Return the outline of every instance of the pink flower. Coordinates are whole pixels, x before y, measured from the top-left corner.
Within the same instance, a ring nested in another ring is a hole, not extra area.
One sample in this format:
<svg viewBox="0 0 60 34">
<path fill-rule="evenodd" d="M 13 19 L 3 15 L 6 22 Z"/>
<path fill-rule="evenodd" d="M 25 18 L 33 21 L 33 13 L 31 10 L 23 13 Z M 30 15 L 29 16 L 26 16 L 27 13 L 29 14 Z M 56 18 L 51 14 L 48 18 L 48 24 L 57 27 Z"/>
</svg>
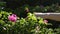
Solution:
<svg viewBox="0 0 60 34">
<path fill-rule="evenodd" d="M 10 21 L 15 22 L 16 22 L 17 18 L 18 17 L 14 14 L 10 15 L 9 14 L 8 18 Z"/>
<path fill-rule="evenodd" d="M 46 20 L 44 20 L 44 23 L 47 24 L 49 22 Z"/>
</svg>

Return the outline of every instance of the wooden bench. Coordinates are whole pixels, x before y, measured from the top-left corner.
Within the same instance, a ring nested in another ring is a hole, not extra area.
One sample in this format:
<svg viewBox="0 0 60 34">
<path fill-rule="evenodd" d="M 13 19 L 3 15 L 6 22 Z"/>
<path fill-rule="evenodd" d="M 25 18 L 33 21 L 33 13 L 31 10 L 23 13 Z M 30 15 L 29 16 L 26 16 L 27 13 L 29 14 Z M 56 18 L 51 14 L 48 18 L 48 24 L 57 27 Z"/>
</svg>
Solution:
<svg viewBox="0 0 60 34">
<path fill-rule="evenodd" d="M 44 13 L 34 12 L 34 13 L 37 17 L 41 17 L 45 19 L 49 19 L 57 21 L 60 21 L 60 13 Z"/>
</svg>

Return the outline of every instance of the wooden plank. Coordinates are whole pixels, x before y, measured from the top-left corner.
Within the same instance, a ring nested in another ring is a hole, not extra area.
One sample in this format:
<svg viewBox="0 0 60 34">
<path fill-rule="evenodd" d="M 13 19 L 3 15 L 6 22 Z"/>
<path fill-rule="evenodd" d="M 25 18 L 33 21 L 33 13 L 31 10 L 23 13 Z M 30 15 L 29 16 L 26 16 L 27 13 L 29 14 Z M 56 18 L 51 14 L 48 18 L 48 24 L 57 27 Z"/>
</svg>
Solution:
<svg viewBox="0 0 60 34">
<path fill-rule="evenodd" d="M 37 17 L 41 17 L 45 19 L 49 19 L 53 20 L 60 21 L 60 13 L 40 13 L 34 12 L 34 13 Z"/>
</svg>

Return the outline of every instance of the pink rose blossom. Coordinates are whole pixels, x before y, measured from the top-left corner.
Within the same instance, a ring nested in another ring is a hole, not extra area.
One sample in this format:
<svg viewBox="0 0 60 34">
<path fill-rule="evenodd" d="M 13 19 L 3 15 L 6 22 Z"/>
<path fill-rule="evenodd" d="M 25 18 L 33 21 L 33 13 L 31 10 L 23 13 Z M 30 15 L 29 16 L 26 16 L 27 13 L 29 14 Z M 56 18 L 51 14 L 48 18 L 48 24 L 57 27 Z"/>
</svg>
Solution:
<svg viewBox="0 0 60 34">
<path fill-rule="evenodd" d="M 49 22 L 46 20 L 44 20 L 44 23 L 47 24 Z"/>
<path fill-rule="evenodd" d="M 9 14 L 8 18 L 10 21 L 15 22 L 16 22 L 17 18 L 18 17 L 14 14 L 10 15 Z"/>
</svg>

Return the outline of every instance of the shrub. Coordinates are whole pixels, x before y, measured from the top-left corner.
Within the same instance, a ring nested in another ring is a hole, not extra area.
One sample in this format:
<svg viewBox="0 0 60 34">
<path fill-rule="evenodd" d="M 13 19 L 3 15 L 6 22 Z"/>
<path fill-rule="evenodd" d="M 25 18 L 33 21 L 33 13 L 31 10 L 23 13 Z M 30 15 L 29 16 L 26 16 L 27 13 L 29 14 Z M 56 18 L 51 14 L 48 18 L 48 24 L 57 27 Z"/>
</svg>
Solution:
<svg viewBox="0 0 60 34">
<path fill-rule="evenodd" d="M 5 11 L 1 11 L 0 14 L 0 33 L 3 34 L 54 34 L 54 32 L 52 28 L 49 28 L 49 30 L 46 26 L 49 24 L 47 23 L 48 21 L 43 19 L 43 18 L 40 17 L 36 18 L 37 17 L 33 14 L 29 13 L 26 15 L 29 15 L 25 18 L 21 18 L 21 20 L 17 15 L 17 20 L 15 22 L 10 20 L 9 20 L 8 16 L 13 14 L 11 13 L 9 13 Z"/>
</svg>

